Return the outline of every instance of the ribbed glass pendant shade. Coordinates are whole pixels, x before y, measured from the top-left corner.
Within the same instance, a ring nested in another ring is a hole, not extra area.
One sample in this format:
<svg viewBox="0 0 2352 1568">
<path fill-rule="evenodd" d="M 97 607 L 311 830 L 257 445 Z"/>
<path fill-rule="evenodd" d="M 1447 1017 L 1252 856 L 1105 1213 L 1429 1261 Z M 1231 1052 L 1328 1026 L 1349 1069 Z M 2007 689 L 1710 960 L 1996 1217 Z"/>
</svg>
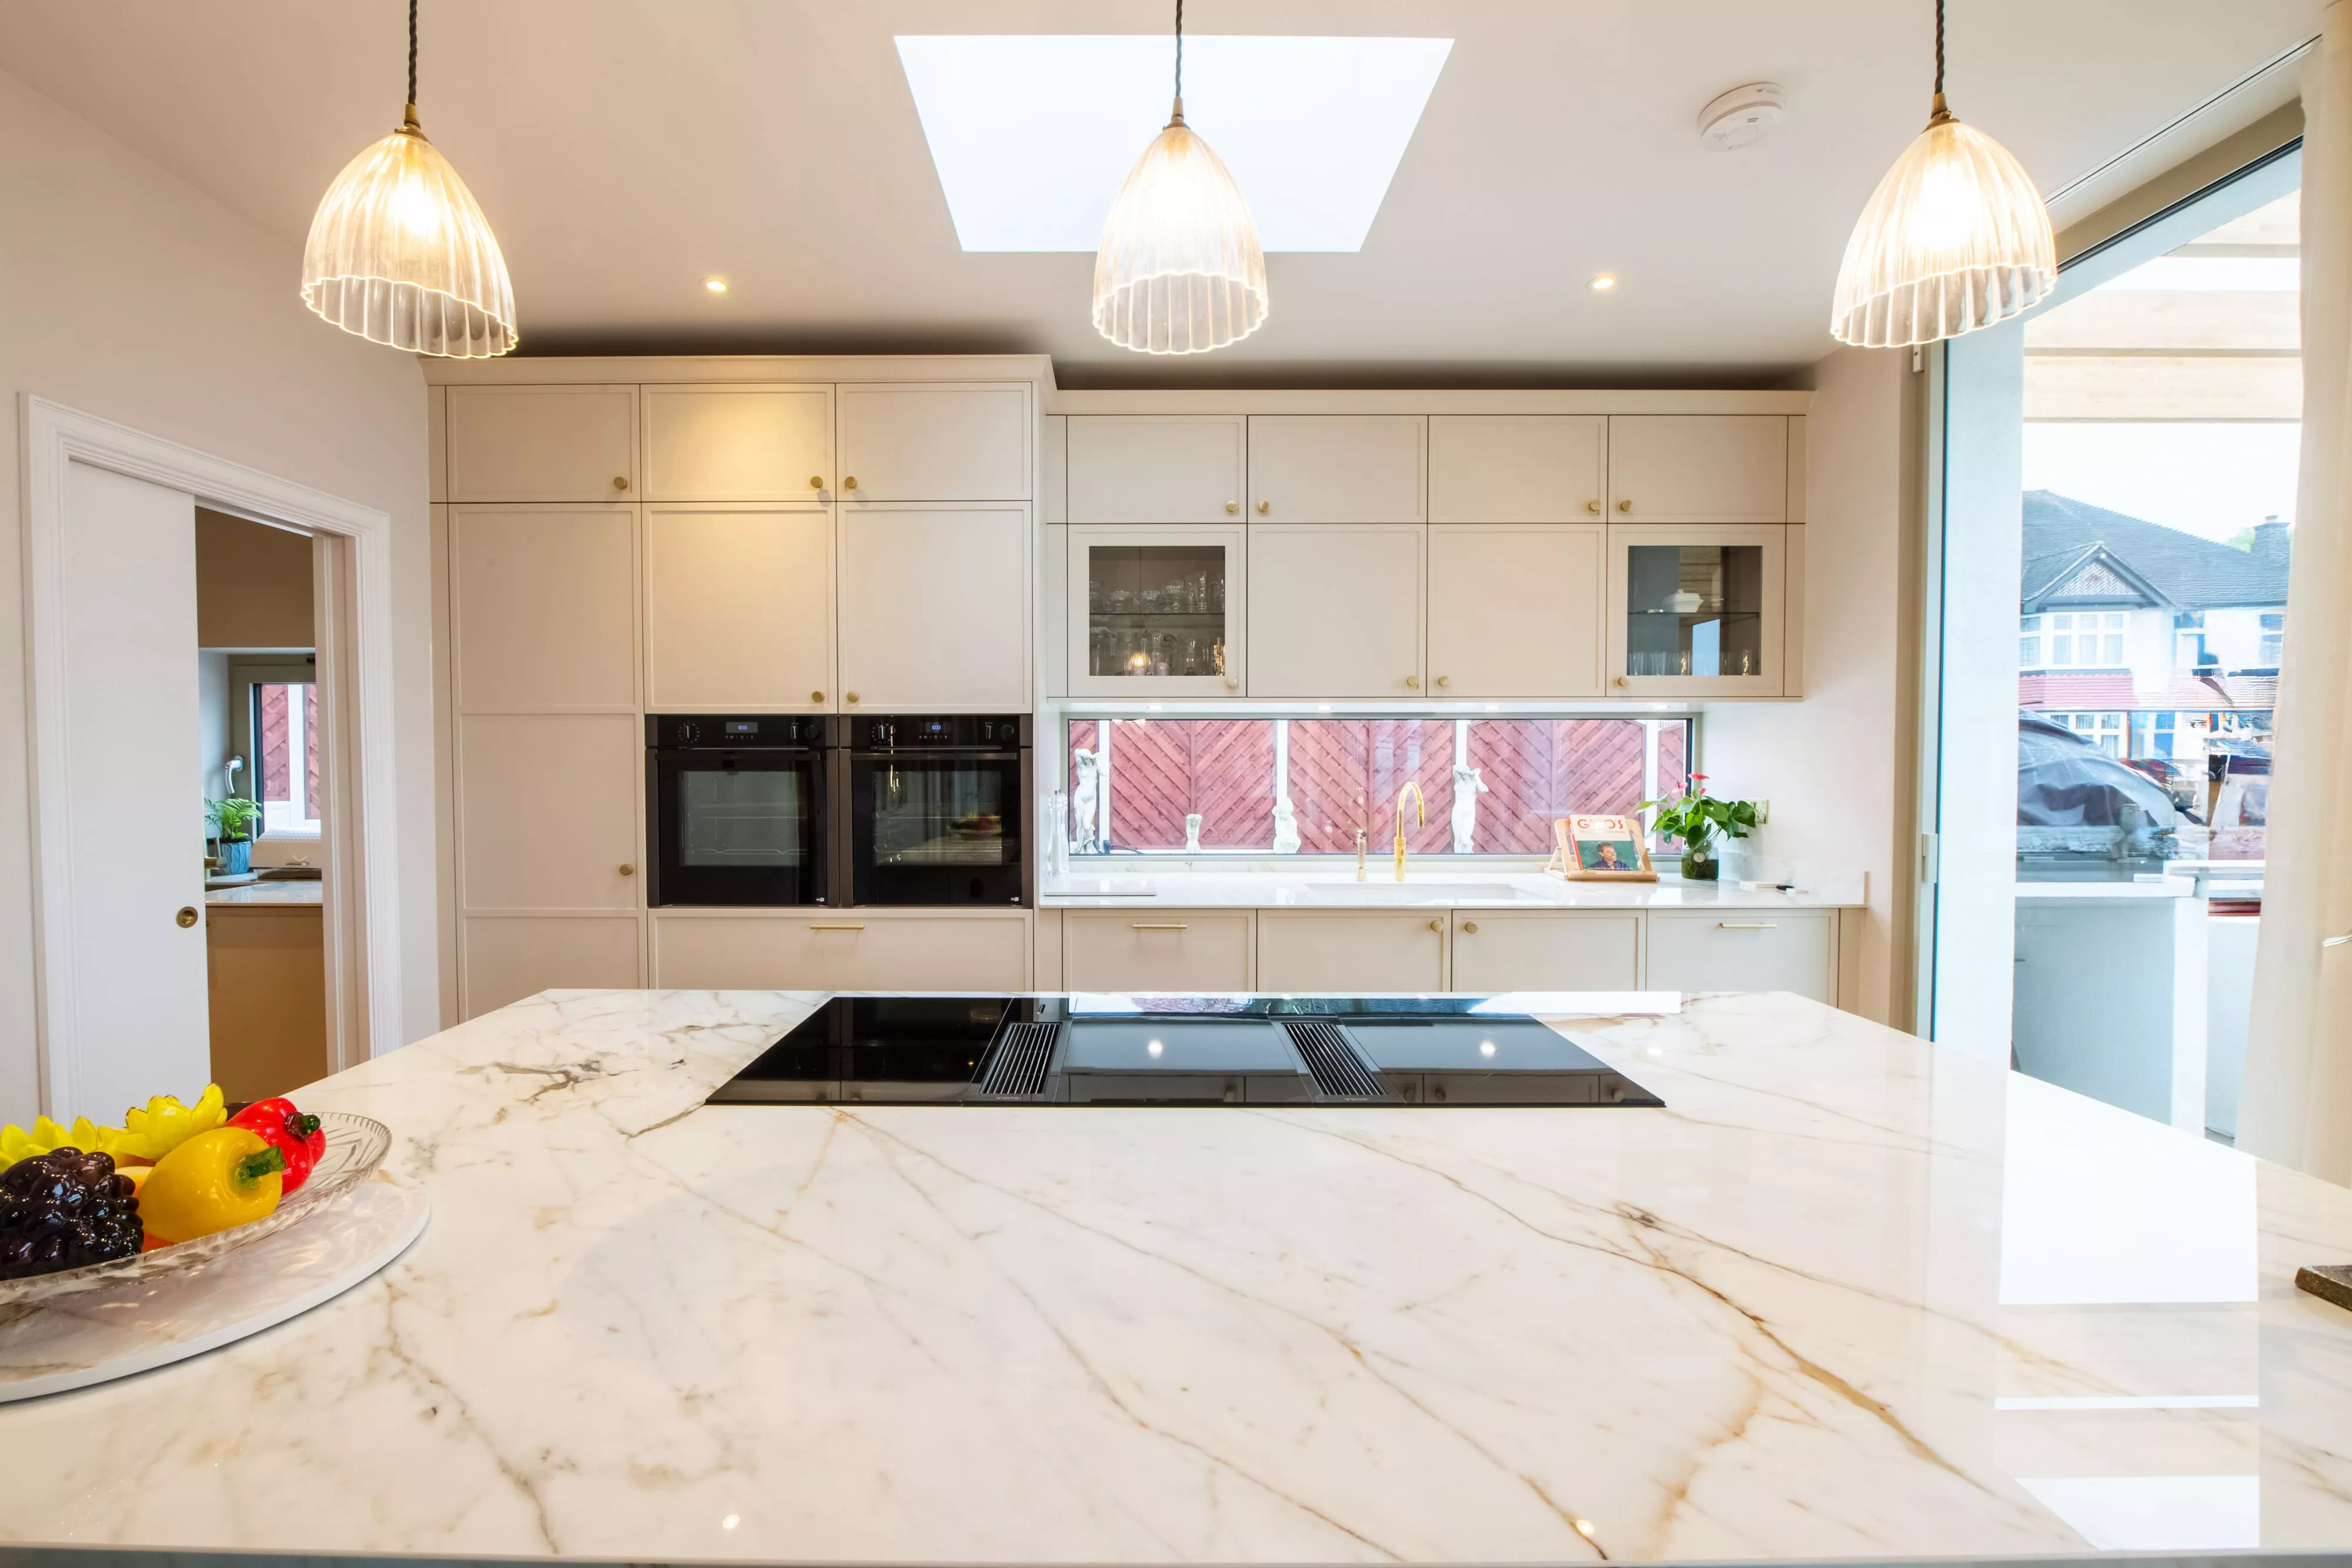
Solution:
<svg viewBox="0 0 2352 1568">
<path fill-rule="evenodd" d="M 304 253 L 302 297 L 311 309 L 338 327 L 379 343 L 425 354 L 461 358 L 495 356 L 512 350 L 518 340 L 511 285 L 499 246 L 482 212 L 462 180 L 412 121 L 355 156 L 334 181 L 315 214 Z"/>
<path fill-rule="evenodd" d="M 1241 340 L 1263 325 L 1269 309 L 1265 258 L 1253 219 L 1234 181 L 1210 147 L 1183 124 L 1180 99 L 1173 118 L 1131 170 L 1107 220 L 1096 262 L 1092 321 L 1101 335 L 1123 348 L 1153 354 L 1182 354 L 1210 351 Z"/>
<path fill-rule="evenodd" d="M 1937 116 L 1880 182 L 1848 243 L 1833 298 L 1831 331 L 1841 341 L 1864 347 L 1903 347 L 1952 338 L 2018 314 L 2041 300 L 2057 282 L 2054 239 L 2048 210 L 2033 183 L 2012 155 L 1990 138 L 1943 112 L 1939 95 Z"/>
</svg>

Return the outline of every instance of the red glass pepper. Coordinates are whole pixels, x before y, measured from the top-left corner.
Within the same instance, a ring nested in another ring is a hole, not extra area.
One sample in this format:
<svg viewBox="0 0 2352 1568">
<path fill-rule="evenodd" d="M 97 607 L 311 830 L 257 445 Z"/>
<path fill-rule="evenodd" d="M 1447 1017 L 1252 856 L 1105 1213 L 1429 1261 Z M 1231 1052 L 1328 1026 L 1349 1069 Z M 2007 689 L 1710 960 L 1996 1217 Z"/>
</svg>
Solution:
<svg viewBox="0 0 2352 1568">
<path fill-rule="evenodd" d="M 319 1116 L 300 1113 L 291 1101 L 281 1096 L 255 1102 L 229 1119 L 229 1124 L 250 1130 L 284 1154 L 288 1165 L 282 1177 L 282 1192 L 289 1195 L 306 1182 L 325 1148 L 326 1139 Z"/>
</svg>

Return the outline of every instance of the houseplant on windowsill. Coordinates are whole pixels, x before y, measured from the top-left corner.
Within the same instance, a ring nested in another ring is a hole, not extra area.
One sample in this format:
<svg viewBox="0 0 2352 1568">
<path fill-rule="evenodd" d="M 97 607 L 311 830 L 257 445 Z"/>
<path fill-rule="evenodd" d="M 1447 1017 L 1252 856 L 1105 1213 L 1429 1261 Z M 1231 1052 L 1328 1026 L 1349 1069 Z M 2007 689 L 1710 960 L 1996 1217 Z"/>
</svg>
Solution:
<svg viewBox="0 0 2352 1568">
<path fill-rule="evenodd" d="M 1652 828 L 1660 837 L 1682 840 L 1681 875 L 1689 880 L 1717 880 L 1719 865 L 1715 847 L 1718 839 L 1739 840 L 1759 825 L 1761 811 L 1755 801 L 1716 800 L 1706 793 L 1706 775 L 1691 774 L 1680 796 L 1643 801 L 1642 809 L 1660 808 Z"/>
<path fill-rule="evenodd" d="M 223 799 L 205 800 L 206 819 L 213 827 L 216 848 L 217 870 L 224 874 L 243 874 L 250 869 L 250 852 L 253 826 L 261 817 L 261 806 L 256 801 L 233 796 Z"/>
</svg>

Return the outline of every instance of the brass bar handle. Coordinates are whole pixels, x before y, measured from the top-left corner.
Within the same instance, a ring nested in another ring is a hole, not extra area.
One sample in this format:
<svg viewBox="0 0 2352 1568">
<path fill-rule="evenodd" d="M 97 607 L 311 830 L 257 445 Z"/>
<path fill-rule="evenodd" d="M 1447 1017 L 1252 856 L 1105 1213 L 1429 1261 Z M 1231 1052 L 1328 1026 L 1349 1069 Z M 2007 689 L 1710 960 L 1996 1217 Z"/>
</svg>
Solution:
<svg viewBox="0 0 2352 1568">
<path fill-rule="evenodd" d="M 1141 931 L 1156 930 L 1182 931 L 1190 929 L 1187 923 L 1146 923 L 1137 922 L 1130 925 L 1132 929 Z"/>
<path fill-rule="evenodd" d="M 1718 922 L 1718 928 L 1727 930 L 1766 930 L 1777 928 L 1777 923 L 1764 922 Z"/>
<path fill-rule="evenodd" d="M 861 924 L 813 924 L 808 926 L 809 930 L 817 932 L 829 931 L 843 931 L 855 932 L 863 931 L 866 927 Z"/>
</svg>

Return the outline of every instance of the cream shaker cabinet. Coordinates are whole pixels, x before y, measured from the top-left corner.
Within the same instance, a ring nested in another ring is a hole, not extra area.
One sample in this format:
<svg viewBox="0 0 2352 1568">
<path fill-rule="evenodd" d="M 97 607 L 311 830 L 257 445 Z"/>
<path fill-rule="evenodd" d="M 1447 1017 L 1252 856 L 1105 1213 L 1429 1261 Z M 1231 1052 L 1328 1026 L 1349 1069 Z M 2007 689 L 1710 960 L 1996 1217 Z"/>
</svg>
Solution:
<svg viewBox="0 0 2352 1568">
<path fill-rule="evenodd" d="M 1509 523 L 1495 525 L 1433 524 L 1428 530 L 1428 695 L 1439 698 L 1551 698 L 1602 695 L 1604 646 L 1601 614 L 1605 591 L 1605 529 L 1599 525 Z"/>
<path fill-rule="evenodd" d="M 642 986 L 638 920 L 634 916 L 476 916 L 464 919 L 461 936 L 460 1003 L 462 1016 L 471 1018 L 550 989 L 630 989 Z"/>
<path fill-rule="evenodd" d="M 1787 535 L 1792 530 L 1780 526 L 1685 527 L 1627 525 L 1610 528 L 1608 629 L 1612 695 L 1641 696 L 1776 696 L 1782 693 L 1784 644 L 1787 634 Z"/>
<path fill-rule="evenodd" d="M 1611 522 L 1731 524 L 1783 522 L 1787 520 L 1790 420 L 1782 415 L 1615 415 L 1609 420 Z"/>
<path fill-rule="evenodd" d="M 653 385 L 643 388 L 645 438 L 643 494 L 653 501 L 744 502 L 831 498 L 835 481 L 834 388 L 827 385 Z"/>
<path fill-rule="evenodd" d="M 1641 988 L 1641 915 L 1631 911 L 1456 910 L 1452 916 L 1452 990 L 1467 993 L 1510 991 L 1622 991 Z"/>
<path fill-rule="evenodd" d="M 1406 698 L 1423 695 L 1423 529 L 1413 526 L 1252 525 L 1248 538 L 1248 659 L 1244 678 L 1250 696 L 1290 698 Z"/>
<path fill-rule="evenodd" d="M 1032 498 L 1035 436 L 1029 383 L 847 383 L 837 388 L 839 495 L 844 502 L 1024 501 Z"/>
<path fill-rule="evenodd" d="M 1070 527 L 1067 534 L 1067 690 L 1074 695 L 1134 698 L 1241 696 L 1244 693 L 1245 601 L 1244 563 L 1245 530 L 1236 527 Z"/>
<path fill-rule="evenodd" d="M 449 508 L 450 591 L 454 696 L 460 711 L 587 711 L 633 708 L 636 704 L 635 508 L 630 507 L 458 506 Z"/>
<path fill-rule="evenodd" d="M 1026 505 L 905 507 L 866 503 L 839 508 L 837 590 L 842 711 L 1023 711 L 1031 706 L 1029 651 L 1029 513 Z"/>
<path fill-rule="evenodd" d="M 1247 910 L 1070 910 L 1063 913 L 1065 985 L 1080 990 L 1169 994 L 1242 992 L 1254 988 L 1253 915 Z"/>
<path fill-rule="evenodd" d="M 835 708 L 834 519 L 832 508 L 649 505 L 645 508 L 646 706 L 662 713 L 698 709 L 756 712 L 829 711 Z"/>
<path fill-rule="evenodd" d="M 1068 521 L 1077 524 L 1185 524 L 1238 522 L 1245 492 L 1246 421 L 1239 415 L 1071 416 L 1067 423 Z"/>
<path fill-rule="evenodd" d="M 1608 419 L 1595 415 L 1441 415 L 1429 418 L 1429 518 L 1433 523 L 1537 523 L 1600 520 L 1604 509 Z"/>
<path fill-rule="evenodd" d="M 1248 421 L 1249 517 L 1254 522 L 1413 524 L 1425 519 L 1424 415 L 1252 415 Z"/>
<path fill-rule="evenodd" d="M 1829 1005 L 1836 1005 L 1836 914 L 1831 910 L 1787 910 L 1652 913 L 1648 918 L 1645 987 L 1658 990 L 1787 990 Z"/>
<path fill-rule="evenodd" d="M 466 912 L 634 911 L 638 904 L 644 735 L 637 716 L 625 713 L 594 715 L 467 715 L 457 721 L 456 758 L 460 853 L 458 900 Z"/>
<path fill-rule="evenodd" d="M 813 908 L 782 912 L 655 912 L 652 918 L 652 984 L 664 988 L 694 989 L 932 990 L 1011 991 L 1028 988 L 1032 971 L 1030 918 L 1024 912 L 948 913 L 855 909 L 835 912 Z"/>
<path fill-rule="evenodd" d="M 541 386 L 463 385 L 447 388 L 447 499 L 456 502 L 554 502 L 635 498 L 638 389 L 635 386 L 583 384 Z"/>
<path fill-rule="evenodd" d="M 1258 912 L 1256 987 L 1261 990 L 1303 994 L 1343 995 L 1388 992 L 1434 993 L 1446 989 L 1447 912 L 1428 910 L 1315 911 L 1265 910 Z"/>
</svg>

